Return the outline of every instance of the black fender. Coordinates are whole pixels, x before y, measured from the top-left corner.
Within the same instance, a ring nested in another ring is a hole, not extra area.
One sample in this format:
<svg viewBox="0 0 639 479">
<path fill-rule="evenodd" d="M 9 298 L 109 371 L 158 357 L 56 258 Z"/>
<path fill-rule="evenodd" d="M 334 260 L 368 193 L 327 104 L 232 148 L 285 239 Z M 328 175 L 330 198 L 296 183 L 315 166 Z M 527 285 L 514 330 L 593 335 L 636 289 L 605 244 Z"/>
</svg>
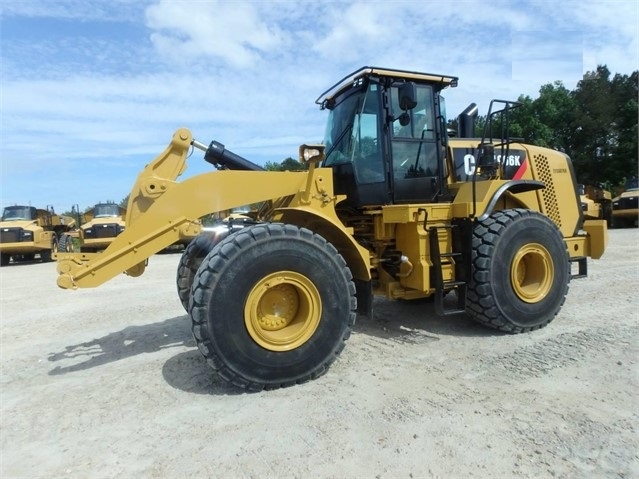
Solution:
<svg viewBox="0 0 639 479">
<path fill-rule="evenodd" d="M 493 213 L 495 206 L 501 197 L 507 192 L 516 194 L 545 188 L 545 183 L 537 180 L 512 180 L 503 184 L 495 191 L 488 204 L 483 214 L 477 218 L 478 222 L 484 220 Z"/>
</svg>

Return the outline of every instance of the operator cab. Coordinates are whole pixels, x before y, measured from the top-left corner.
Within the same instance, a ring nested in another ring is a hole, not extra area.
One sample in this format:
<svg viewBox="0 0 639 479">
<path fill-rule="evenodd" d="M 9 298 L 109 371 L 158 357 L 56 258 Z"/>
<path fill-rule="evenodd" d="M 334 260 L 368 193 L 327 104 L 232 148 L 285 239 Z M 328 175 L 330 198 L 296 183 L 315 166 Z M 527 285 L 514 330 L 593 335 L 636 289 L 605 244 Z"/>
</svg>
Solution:
<svg viewBox="0 0 639 479">
<path fill-rule="evenodd" d="M 27 206 L 10 206 L 4 208 L 2 214 L 1 221 L 12 221 L 35 220 L 37 217 L 37 211 L 35 207 Z"/>
<path fill-rule="evenodd" d="M 94 218 L 116 217 L 120 216 L 122 212 L 121 213 L 121 209 L 118 204 L 112 203 L 101 203 L 95 205 L 93 214 L 94 213 Z"/>
<path fill-rule="evenodd" d="M 365 67 L 343 79 L 316 100 L 321 108 L 330 110 L 324 138 L 325 158 L 322 166 L 333 168 L 335 192 L 348 196 L 344 203 L 355 208 L 369 205 L 435 202 L 445 193 L 445 151 L 447 140 L 444 101 L 440 94 L 443 89 L 457 84 L 457 77 Z"/>
</svg>

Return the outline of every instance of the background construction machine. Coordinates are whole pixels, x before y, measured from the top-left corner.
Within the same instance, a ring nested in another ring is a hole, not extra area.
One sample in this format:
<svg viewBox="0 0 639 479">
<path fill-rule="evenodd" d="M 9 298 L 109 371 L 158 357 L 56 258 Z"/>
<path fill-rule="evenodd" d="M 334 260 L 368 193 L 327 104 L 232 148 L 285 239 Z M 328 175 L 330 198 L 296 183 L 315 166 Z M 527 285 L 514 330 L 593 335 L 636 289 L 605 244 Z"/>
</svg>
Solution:
<svg viewBox="0 0 639 479">
<path fill-rule="evenodd" d="M 80 215 L 77 205 L 71 208 L 78 214 L 80 225 L 77 237 L 79 241 L 81 252 L 97 252 L 106 248 L 113 240 L 116 237 L 125 230 L 125 222 L 124 218 L 126 213 L 125 209 L 112 202 L 98 203 L 84 213 Z M 71 238 L 65 237 L 63 242 L 71 241 Z"/>
<path fill-rule="evenodd" d="M 79 245 L 80 252 L 85 253 L 99 252 L 107 248 L 114 238 L 124 231 L 126 226 L 125 220 L 126 210 L 113 202 L 97 203 L 83 214 L 79 213 L 78 205 L 73 205 L 72 210 L 77 217 L 80 228 L 61 236 L 59 240 L 59 250 L 65 252 L 74 252 L 74 242 L 76 238 Z M 178 241 L 170 246 L 186 247 L 201 231 L 201 222 L 195 222 L 191 228 L 185 230 Z M 57 259 L 57 255 L 53 256 Z"/>
<path fill-rule="evenodd" d="M 308 172 L 270 172 L 228 151 L 215 140 L 207 146 L 193 139 L 189 129 L 176 130 L 170 145 L 140 173 L 129 197 L 125 231 L 100 255 L 59 254 L 58 285 L 63 288 L 94 287 L 122 272 L 135 276 L 142 274 L 151 255 L 177 240 L 183 227 L 207 214 L 262 202 L 252 224 L 203 238 L 197 253 L 187 248 L 177 273 L 177 287 L 192 322 L 192 331 L 200 352 L 223 379 L 248 390 L 272 389 L 311 380 L 323 374 L 345 346 L 358 313 L 372 316 L 374 294 L 405 301 L 433 296 L 435 312 L 443 315 L 462 313 L 487 326 L 512 333 L 535 330 L 552 322 L 564 302 L 571 278 L 587 275 L 587 257 L 601 258 L 607 243 L 607 228 L 604 220 L 584 220 L 571 159 L 558 151 L 512 142 L 508 137 L 509 114 L 514 102 L 492 101 L 483 138 L 473 138 L 475 104 L 459 115 L 459 137 L 448 138 L 442 89 L 457 85 L 457 77 L 444 75 L 365 67 L 344 78 L 318 98 L 317 103 L 329 113 L 323 145 L 300 145 L 299 159 L 308 164 Z M 205 152 L 204 158 L 218 169 L 177 182 L 192 146 Z"/>
<path fill-rule="evenodd" d="M 622 192 L 612 200 L 612 217 L 614 228 L 638 226 L 639 222 L 639 189 L 638 180 L 635 176 L 626 181 Z"/>
<path fill-rule="evenodd" d="M 608 227 L 612 227 L 612 193 L 601 186 L 579 184 L 578 187 L 583 214 L 586 219 L 604 219 Z"/>
<path fill-rule="evenodd" d="M 14 262 L 31 261 L 38 255 L 42 262 L 48 262 L 52 260 L 52 254 L 58 251 L 58 241 L 66 233 L 73 230 L 76 226 L 76 222 L 74 218 L 67 216 L 55 214 L 53 208 L 40 209 L 30 206 L 17 205 L 4 207 L 0 223 L 0 266 L 7 266 L 12 258 Z"/>
</svg>

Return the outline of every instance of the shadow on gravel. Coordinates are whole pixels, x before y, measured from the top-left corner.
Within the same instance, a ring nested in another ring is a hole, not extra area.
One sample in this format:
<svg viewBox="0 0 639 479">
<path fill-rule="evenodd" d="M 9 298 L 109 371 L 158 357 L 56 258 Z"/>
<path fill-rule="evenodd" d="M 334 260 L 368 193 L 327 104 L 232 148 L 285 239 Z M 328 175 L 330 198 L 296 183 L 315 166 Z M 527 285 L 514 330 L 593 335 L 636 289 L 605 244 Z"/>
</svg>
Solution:
<svg viewBox="0 0 639 479">
<path fill-rule="evenodd" d="M 177 347 L 189 347 L 193 350 L 178 353 L 165 362 L 162 371 L 163 377 L 170 386 L 188 393 L 211 395 L 233 395 L 246 393 L 220 379 L 207 364 L 197 348 L 190 329 L 190 322 L 186 316 L 179 316 L 159 322 L 140 326 L 131 326 L 94 340 L 65 347 L 63 351 L 49 354 L 48 361 L 75 360 L 83 361 L 67 366 L 55 366 L 48 375 L 59 375 L 88 369 L 141 354 Z M 432 300 L 396 301 L 376 298 L 374 304 L 374 318 L 370 320 L 360 316 L 355 324 L 354 332 L 403 343 L 413 343 L 439 340 L 440 336 L 460 336 L 483 337 L 504 334 L 484 327 L 474 322 L 464 315 L 441 317 L 435 313 Z"/>
<path fill-rule="evenodd" d="M 65 347 L 63 351 L 49 354 L 48 360 L 53 362 L 62 360 L 84 358 L 84 361 L 68 366 L 55 366 L 48 375 L 59 375 L 77 371 L 84 370 L 144 353 L 148 353 L 179 346 L 195 347 L 195 342 L 192 337 L 189 319 L 185 316 L 179 316 L 161 322 L 140 326 L 131 326 L 124 329 L 90 341 Z"/>
<path fill-rule="evenodd" d="M 184 392 L 205 395 L 236 395 L 247 394 L 247 392 L 231 385 L 222 380 L 208 365 L 199 351 L 195 349 L 191 351 L 180 353 L 165 362 L 162 372 L 164 378 L 169 385 Z"/>
<path fill-rule="evenodd" d="M 407 343 L 415 343 L 416 335 L 425 336 L 434 341 L 443 336 L 483 337 L 500 336 L 506 334 L 499 331 L 488 328 L 472 320 L 464 314 L 445 316 L 437 316 L 432 299 L 413 300 L 409 301 L 395 300 L 389 300 L 385 298 L 375 298 L 373 308 L 373 320 L 359 315 L 354 328 L 354 332 Z M 454 296 L 445 300 L 451 306 L 455 300 Z"/>
</svg>

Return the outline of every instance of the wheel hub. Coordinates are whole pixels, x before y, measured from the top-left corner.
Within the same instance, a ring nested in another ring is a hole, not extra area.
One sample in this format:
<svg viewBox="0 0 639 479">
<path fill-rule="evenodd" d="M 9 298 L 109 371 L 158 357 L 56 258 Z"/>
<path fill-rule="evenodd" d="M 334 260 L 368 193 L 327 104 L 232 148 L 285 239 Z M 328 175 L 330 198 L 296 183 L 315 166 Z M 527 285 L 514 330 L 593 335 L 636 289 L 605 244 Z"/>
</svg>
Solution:
<svg viewBox="0 0 639 479">
<path fill-rule="evenodd" d="M 531 243 L 524 246 L 518 251 L 513 260 L 511 267 L 511 282 L 516 295 L 523 301 L 529 303 L 535 303 L 541 301 L 549 292 L 552 286 L 554 275 L 554 264 L 551 255 L 545 247 L 537 243 Z"/>
<path fill-rule="evenodd" d="M 275 331 L 280 329 L 290 323 L 295 316 L 299 308 L 299 302 L 298 295 L 294 287 L 289 284 L 280 284 L 266 290 L 261 300 L 259 301 L 257 311 L 257 317 L 260 327 L 266 330 Z"/>
<path fill-rule="evenodd" d="M 273 351 L 288 351 L 301 346 L 313 335 L 319 325 L 321 314 L 321 299 L 318 291 L 314 284 L 304 275 L 290 271 L 280 271 L 266 276 L 257 282 L 248 295 L 244 310 L 246 328 L 252 339 L 263 348 Z"/>
</svg>

